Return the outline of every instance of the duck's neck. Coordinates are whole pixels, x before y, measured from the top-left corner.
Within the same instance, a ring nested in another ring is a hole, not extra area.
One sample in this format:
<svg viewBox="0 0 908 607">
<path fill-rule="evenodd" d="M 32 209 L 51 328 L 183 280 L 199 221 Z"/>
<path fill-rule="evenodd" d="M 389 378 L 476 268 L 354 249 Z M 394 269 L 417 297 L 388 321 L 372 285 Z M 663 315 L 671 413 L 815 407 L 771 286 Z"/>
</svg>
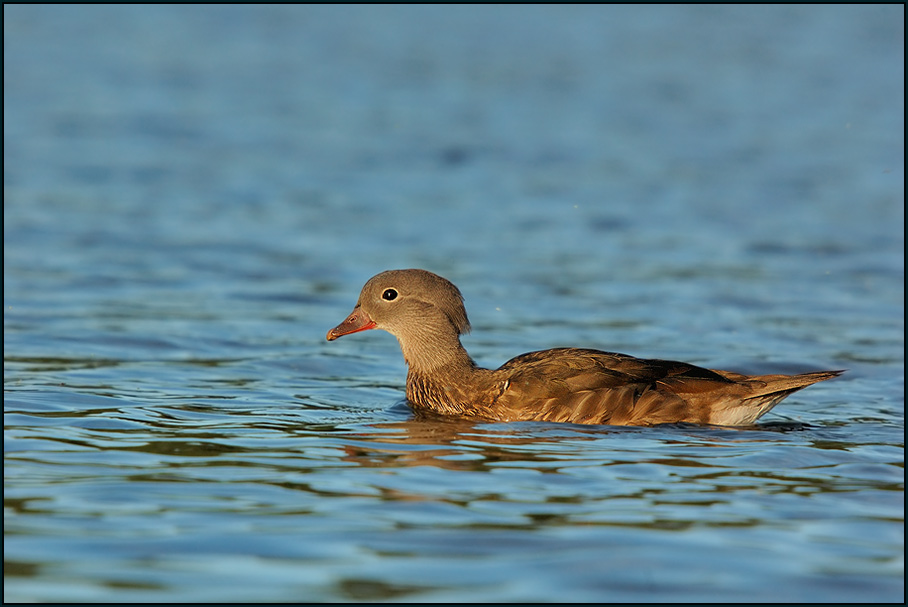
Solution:
<svg viewBox="0 0 908 607">
<path fill-rule="evenodd" d="M 459 336 L 455 334 L 435 334 L 427 333 L 416 339 L 399 340 L 408 368 L 406 397 L 414 407 L 448 415 L 472 414 L 475 404 L 471 394 L 478 388 L 477 380 L 480 375 L 489 371 L 477 367 L 460 342 Z"/>
<path fill-rule="evenodd" d="M 403 337 L 399 336 L 398 339 L 402 352 L 411 374 L 427 375 L 435 374 L 444 369 L 454 372 L 461 371 L 465 372 L 476 367 L 474 363 L 460 342 L 459 335 L 450 327 L 440 328 L 434 328 L 430 326 L 423 326 Z"/>
</svg>

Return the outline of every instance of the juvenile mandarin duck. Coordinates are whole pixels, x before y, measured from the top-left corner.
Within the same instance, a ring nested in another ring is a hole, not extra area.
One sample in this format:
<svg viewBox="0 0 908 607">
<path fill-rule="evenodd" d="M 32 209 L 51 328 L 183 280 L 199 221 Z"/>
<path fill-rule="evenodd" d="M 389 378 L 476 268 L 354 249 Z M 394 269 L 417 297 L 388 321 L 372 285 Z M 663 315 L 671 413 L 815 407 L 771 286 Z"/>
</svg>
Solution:
<svg viewBox="0 0 908 607">
<path fill-rule="evenodd" d="M 461 344 L 460 336 L 471 329 L 459 289 L 446 279 L 422 269 L 384 271 L 367 281 L 351 314 L 342 323 L 327 332 L 327 341 L 368 329 L 382 329 L 397 337 L 408 367 L 406 398 L 415 410 L 498 421 L 539 421 L 640 426 L 681 422 L 730 426 L 750 425 L 787 396 L 807 386 L 839 375 L 844 371 L 826 371 L 792 375 L 746 375 L 720 370 L 711 370 L 682 362 L 636 358 L 628 355 L 581 348 L 558 348 L 527 353 L 513 358 L 494 371 L 478 367 Z"/>
</svg>

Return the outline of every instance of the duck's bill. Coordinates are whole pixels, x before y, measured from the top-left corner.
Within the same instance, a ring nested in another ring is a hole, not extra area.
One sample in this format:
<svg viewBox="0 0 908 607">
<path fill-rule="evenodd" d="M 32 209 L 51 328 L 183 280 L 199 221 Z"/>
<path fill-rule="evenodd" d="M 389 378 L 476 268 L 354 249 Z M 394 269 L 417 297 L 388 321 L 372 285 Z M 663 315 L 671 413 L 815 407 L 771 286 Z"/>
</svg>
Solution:
<svg viewBox="0 0 908 607">
<path fill-rule="evenodd" d="M 358 332 L 376 328 L 376 323 L 358 307 L 340 324 L 327 332 L 326 339 L 332 341 L 342 336 Z"/>
</svg>

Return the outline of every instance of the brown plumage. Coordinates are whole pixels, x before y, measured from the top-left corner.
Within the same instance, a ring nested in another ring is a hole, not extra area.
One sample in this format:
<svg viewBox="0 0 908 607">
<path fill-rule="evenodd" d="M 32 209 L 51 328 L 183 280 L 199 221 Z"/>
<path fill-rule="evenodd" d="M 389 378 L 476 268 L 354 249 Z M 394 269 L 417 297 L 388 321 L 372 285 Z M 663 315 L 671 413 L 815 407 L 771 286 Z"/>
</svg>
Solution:
<svg viewBox="0 0 908 607">
<path fill-rule="evenodd" d="M 475 417 L 500 421 L 549 421 L 587 424 L 646 425 L 681 422 L 735 426 L 751 424 L 788 395 L 811 384 L 840 375 L 844 371 L 828 371 L 793 375 L 748 376 L 726 371 L 711 370 L 680 362 L 637 358 L 627 355 L 580 348 L 558 348 L 519 355 L 495 370 L 478 368 L 462 346 L 459 336 L 470 329 L 460 290 L 446 279 L 421 269 L 385 271 L 368 280 L 350 317 L 326 334 L 329 341 L 351 333 L 378 327 L 396 335 L 409 368 L 405 395 L 415 409 L 448 415 Z"/>
</svg>

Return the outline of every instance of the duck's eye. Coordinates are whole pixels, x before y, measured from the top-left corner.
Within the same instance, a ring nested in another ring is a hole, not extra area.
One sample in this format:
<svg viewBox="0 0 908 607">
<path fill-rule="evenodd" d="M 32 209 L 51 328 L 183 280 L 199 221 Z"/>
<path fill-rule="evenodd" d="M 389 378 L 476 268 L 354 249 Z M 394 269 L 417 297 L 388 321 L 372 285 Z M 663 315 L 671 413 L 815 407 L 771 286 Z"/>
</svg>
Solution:
<svg viewBox="0 0 908 607">
<path fill-rule="evenodd" d="M 384 291 L 382 295 L 382 298 L 387 301 L 391 301 L 395 300 L 398 296 L 398 292 L 393 288 L 389 288 Z"/>
</svg>

